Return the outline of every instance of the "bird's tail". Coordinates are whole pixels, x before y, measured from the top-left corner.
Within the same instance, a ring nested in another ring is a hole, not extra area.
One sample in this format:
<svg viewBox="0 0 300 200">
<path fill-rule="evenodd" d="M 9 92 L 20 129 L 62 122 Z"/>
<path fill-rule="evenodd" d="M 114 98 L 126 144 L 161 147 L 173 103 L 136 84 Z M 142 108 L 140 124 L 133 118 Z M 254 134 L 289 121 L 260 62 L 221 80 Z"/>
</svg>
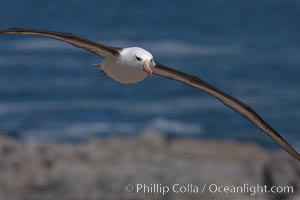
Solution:
<svg viewBox="0 0 300 200">
<path fill-rule="evenodd" d="M 103 68 L 102 69 L 102 65 L 99 63 L 97 64 L 92 64 L 92 66 L 93 66 L 99 70 L 102 76 L 103 75 L 107 75 Z"/>
<path fill-rule="evenodd" d="M 99 64 L 93 64 L 91 65 L 97 68 L 101 68 L 101 64 L 97 63 Z"/>
</svg>

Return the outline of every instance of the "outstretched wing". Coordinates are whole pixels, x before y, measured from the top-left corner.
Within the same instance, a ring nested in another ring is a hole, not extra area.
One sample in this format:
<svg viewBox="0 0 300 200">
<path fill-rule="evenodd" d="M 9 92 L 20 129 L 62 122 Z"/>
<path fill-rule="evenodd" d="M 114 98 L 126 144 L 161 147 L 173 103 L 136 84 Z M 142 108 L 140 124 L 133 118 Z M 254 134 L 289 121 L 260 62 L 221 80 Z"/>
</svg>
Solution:
<svg viewBox="0 0 300 200">
<path fill-rule="evenodd" d="M 282 148 L 299 161 L 300 161 L 300 157 L 299 153 L 284 140 L 278 132 L 277 132 L 260 117 L 254 110 L 244 103 L 224 92 L 213 86 L 209 84 L 197 77 L 175 70 L 162 65 L 157 63 L 153 69 L 153 73 L 157 75 L 178 81 L 190 86 L 201 90 L 218 99 L 225 105 L 243 116 L 268 135 L 272 139 L 279 144 Z"/>
<path fill-rule="evenodd" d="M 66 42 L 72 45 L 77 47 L 82 48 L 98 55 L 105 58 L 111 56 L 118 55 L 121 48 L 110 47 L 105 45 L 101 44 L 88 40 L 78 37 L 72 34 L 56 32 L 40 30 L 35 29 L 21 28 L 11 28 L 13 29 L 0 30 L 0 34 L 18 34 L 37 35 L 52 38 Z"/>
</svg>

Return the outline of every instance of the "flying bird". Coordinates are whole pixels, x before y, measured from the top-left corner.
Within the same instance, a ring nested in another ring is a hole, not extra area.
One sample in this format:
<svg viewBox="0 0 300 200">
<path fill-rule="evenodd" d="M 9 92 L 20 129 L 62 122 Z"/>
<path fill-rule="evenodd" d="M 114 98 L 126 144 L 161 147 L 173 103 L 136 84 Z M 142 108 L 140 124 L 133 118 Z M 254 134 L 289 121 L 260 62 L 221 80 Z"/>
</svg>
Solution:
<svg viewBox="0 0 300 200">
<path fill-rule="evenodd" d="M 250 107 L 246 104 L 195 76 L 173 69 L 154 61 L 152 54 L 143 48 L 137 47 L 118 48 L 109 46 L 85 39 L 76 36 L 72 34 L 24 28 L 14 28 L 12 29 L 0 30 L 0 34 L 22 34 L 43 36 L 63 41 L 77 47 L 82 48 L 95 54 L 103 58 L 102 63 L 94 65 L 101 73 L 112 78 L 114 80 L 121 83 L 128 84 L 140 82 L 148 76 L 156 75 L 181 82 L 194 88 L 199 89 L 214 97 L 220 101 L 226 106 L 238 113 L 251 122 L 262 131 L 277 143 L 292 156 L 300 162 L 300 156 L 298 152 L 282 138 L 282 136 L 266 122 Z"/>
</svg>

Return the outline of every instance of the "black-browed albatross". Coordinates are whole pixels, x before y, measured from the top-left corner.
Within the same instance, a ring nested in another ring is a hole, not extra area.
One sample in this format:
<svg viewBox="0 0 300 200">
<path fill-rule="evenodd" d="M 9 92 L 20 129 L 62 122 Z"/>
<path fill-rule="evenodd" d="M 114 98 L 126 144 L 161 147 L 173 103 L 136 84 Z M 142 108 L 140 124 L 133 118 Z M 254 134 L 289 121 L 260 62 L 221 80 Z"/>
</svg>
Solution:
<svg viewBox="0 0 300 200">
<path fill-rule="evenodd" d="M 225 105 L 243 116 L 268 135 L 272 139 L 276 142 L 286 151 L 300 162 L 300 154 L 284 140 L 281 135 L 263 120 L 254 110 L 244 103 L 195 76 L 184 73 L 155 62 L 151 53 L 139 47 L 117 48 L 108 46 L 78 37 L 72 34 L 24 28 L 14 28 L 12 29 L 0 30 L 0 34 L 20 34 L 37 35 L 52 38 L 66 42 L 72 45 L 89 51 L 103 58 L 103 63 L 94 65 L 100 70 L 100 72 L 110 77 L 118 82 L 126 84 L 135 83 L 140 81 L 153 74 L 178 81 L 195 88 L 199 89 L 216 98 Z"/>
</svg>

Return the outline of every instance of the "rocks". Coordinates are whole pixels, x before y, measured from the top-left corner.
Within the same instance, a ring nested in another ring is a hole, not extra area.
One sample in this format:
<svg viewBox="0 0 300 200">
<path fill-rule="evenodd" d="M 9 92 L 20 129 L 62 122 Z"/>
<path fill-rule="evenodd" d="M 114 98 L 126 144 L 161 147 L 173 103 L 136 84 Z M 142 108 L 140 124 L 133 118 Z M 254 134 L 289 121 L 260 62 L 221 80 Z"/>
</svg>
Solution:
<svg viewBox="0 0 300 200">
<path fill-rule="evenodd" d="M 107 139 L 96 139 L 80 144 L 65 144 L 52 142 L 32 141 L 17 141 L 4 137 L 0 137 L 0 199 L 13 200 L 22 199 L 27 200 L 44 199 L 80 200 L 87 199 L 91 200 L 102 199 L 211 199 L 231 199 L 260 199 L 264 200 L 273 199 L 299 199 L 300 175 L 300 164 L 285 153 L 272 154 L 253 144 L 243 144 L 226 141 L 207 141 L 187 139 L 181 140 L 166 140 L 158 134 L 147 133 L 132 139 L 111 138 Z M 246 184 L 250 186 L 262 185 L 273 186 L 279 186 L 291 185 L 295 187 L 293 194 L 269 194 L 261 193 L 254 195 L 239 193 L 219 194 L 209 192 L 208 186 L 212 185 L 225 186 L 240 186 Z M 202 189 L 205 183 L 207 187 L 204 193 L 181 193 L 169 192 L 163 196 L 159 194 L 150 194 L 131 192 L 126 192 L 124 188 L 127 184 L 131 184 L 135 187 L 137 183 L 147 185 L 158 184 L 172 188 L 174 184 L 185 187 L 191 184 Z"/>
</svg>

